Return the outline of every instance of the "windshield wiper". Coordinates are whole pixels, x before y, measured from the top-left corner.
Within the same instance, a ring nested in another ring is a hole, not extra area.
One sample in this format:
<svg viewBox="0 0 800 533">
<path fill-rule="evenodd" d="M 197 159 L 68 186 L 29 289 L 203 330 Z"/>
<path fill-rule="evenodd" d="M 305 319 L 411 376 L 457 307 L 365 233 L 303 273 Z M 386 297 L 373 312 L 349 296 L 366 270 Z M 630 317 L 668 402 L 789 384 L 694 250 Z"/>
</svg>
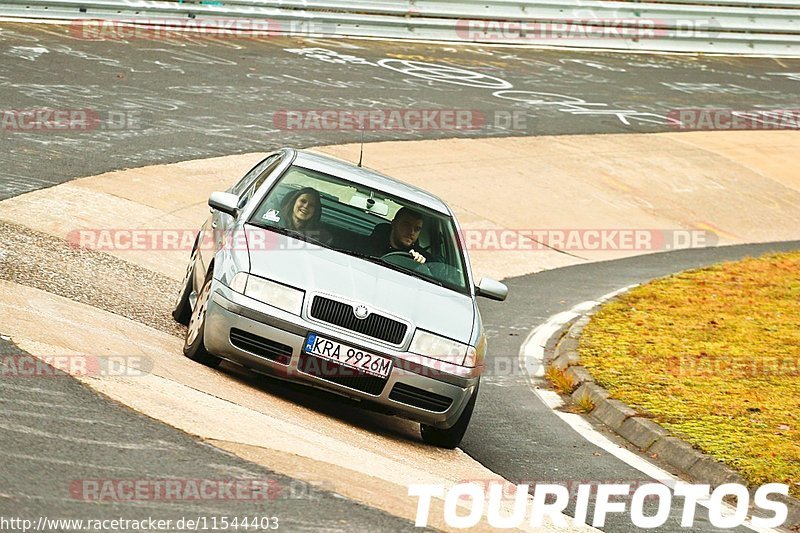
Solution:
<svg viewBox="0 0 800 533">
<path fill-rule="evenodd" d="M 358 252 L 345 248 L 338 248 L 334 247 L 333 249 L 338 252 L 344 253 L 344 254 L 364 259 L 368 261 L 377 263 L 380 259 Z"/>
</svg>

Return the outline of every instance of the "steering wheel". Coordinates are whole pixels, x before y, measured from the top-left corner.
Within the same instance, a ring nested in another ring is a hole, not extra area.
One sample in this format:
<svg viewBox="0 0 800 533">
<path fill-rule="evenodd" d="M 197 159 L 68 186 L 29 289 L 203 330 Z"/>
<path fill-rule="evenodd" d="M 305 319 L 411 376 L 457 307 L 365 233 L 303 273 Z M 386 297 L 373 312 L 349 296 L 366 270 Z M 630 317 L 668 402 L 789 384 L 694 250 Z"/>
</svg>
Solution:
<svg viewBox="0 0 800 533">
<path fill-rule="evenodd" d="M 397 263 L 393 261 L 386 261 L 392 264 L 398 264 L 398 265 L 421 273 L 427 275 L 432 275 L 429 268 L 426 264 L 417 262 L 413 257 L 409 251 L 393 251 L 385 254 L 380 258 L 383 260 L 394 257 L 405 259 L 401 262 Z M 409 264 L 403 264 L 405 263 L 411 263 Z"/>
<path fill-rule="evenodd" d="M 388 257 L 399 256 L 404 256 L 409 257 L 413 259 L 410 252 L 408 251 L 394 251 L 386 253 L 382 257 L 381 255 L 381 259 L 384 259 Z"/>
</svg>

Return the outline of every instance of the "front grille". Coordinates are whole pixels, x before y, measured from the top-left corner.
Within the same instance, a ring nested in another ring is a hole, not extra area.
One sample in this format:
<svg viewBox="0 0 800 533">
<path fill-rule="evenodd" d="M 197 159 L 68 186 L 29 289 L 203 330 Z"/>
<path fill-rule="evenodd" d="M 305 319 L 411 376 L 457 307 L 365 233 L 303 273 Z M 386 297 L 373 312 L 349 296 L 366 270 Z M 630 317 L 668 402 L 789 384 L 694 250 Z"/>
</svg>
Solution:
<svg viewBox="0 0 800 533">
<path fill-rule="evenodd" d="M 415 387 L 402 383 L 397 383 L 393 388 L 390 394 L 389 398 L 396 401 L 426 410 L 437 412 L 443 412 L 447 410 L 452 403 L 452 399 L 448 397 L 437 394 Z"/>
<path fill-rule="evenodd" d="M 292 347 L 258 336 L 248 332 L 234 328 L 230 330 L 230 340 L 233 345 L 241 349 L 271 360 L 275 361 L 281 364 L 288 365 L 292 354 Z"/>
<path fill-rule="evenodd" d="M 380 395 L 388 379 L 369 375 L 352 368 L 348 367 L 305 353 L 301 352 L 298 364 L 298 370 L 309 375 L 372 395 Z"/>
<path fill-rule="evenodd" d="M 310 313 L 313 318 L 339 326 L 396 345 L 401 343 L 407 331 L 407 325 L 376 313 L 372 313 L 365 319 L 359 319 L 355 316 L 353 306 L 348 304 L 320 296 L 315 296 L 312 302 Z"/>
</svg>

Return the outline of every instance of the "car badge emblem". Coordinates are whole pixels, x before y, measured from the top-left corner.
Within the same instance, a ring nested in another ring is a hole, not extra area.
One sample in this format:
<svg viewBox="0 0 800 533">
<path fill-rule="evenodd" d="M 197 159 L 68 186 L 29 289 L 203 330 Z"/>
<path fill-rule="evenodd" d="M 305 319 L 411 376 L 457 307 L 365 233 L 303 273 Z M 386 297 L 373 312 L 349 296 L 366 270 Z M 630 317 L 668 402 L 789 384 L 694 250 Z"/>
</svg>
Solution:
<svg viewBox="0 0 800 533">
<path fill-rule="evenodd" d="M 356 317 L 357 318 L 361 320 L 365 319 L 369 316 L 369 311 L 367 307 L 363 305 L 359 305 L 354 308 L 354 313 Z"/>
</svg>

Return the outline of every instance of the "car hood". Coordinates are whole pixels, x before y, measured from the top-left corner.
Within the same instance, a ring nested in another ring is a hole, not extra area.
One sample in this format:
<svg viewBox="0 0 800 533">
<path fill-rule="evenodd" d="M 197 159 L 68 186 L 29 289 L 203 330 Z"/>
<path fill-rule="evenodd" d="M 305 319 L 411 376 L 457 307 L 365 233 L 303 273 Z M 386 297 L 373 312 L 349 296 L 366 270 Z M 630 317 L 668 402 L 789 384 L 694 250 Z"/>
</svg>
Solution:
<svg viewBox="0 0 800 533">
<path fill-rule="evenodd" d="M 475 316 L 475 306 L 471 297 L 371 262 L 270 231 L 245 225 L 249 249 L 252 274 L 312 292 L 319 292 L 363 304 L 372 309 L 405 319 L 417 327 L 465 343 L 469 343 Z M 253 246 L 254 242 L 267 242 L 267 246 Z M 266 238 L 262 235 L 253 235 L 262 232 L 270 233 Z"/>
</svg>

